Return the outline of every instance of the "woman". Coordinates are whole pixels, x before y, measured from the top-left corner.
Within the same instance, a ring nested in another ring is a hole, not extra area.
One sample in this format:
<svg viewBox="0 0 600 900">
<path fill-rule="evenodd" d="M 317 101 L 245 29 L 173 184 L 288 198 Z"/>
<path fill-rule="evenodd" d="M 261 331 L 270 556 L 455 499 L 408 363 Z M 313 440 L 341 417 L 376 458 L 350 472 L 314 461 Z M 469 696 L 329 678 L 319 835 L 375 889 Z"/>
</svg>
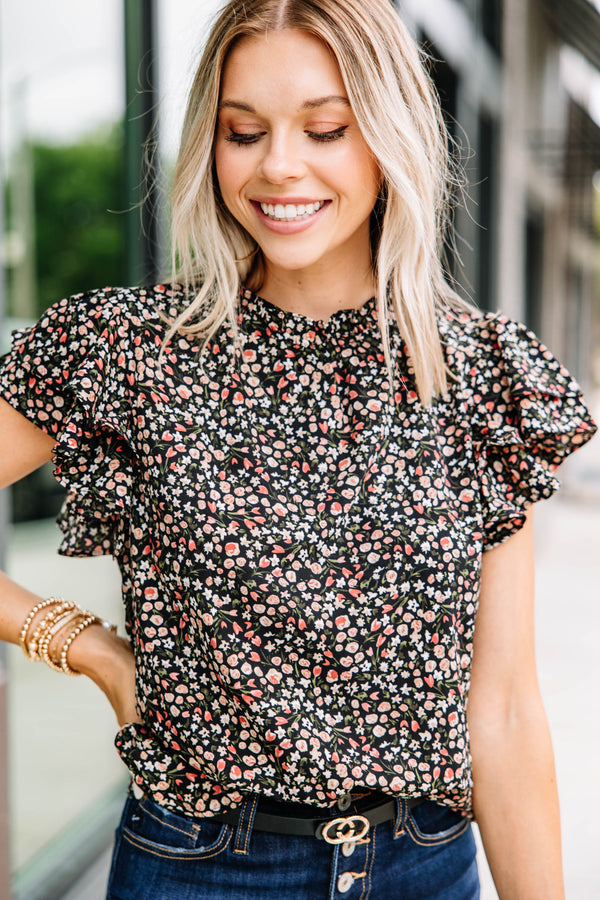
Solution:
<svg viewBox="0 0 600 900">
<path fill-rule="evenodd" d="M 39 598 L 3 579 L 1 635 L 59 669 L 87 674 L 107 693 L 121 727 L 116 744 L 134 779 L 115 845 L 109 898 L 321 898 L 332 897 L 475 898 L 479 894 L 470 817 L 476 816 L 500 898 L 561 898 L 562 890 L 557 801 L 550 741 L 537 686 L 533 651 L 531 503 L 555 489 L 550 469 L 595 431 L 574 383 L 531 334 L 501 317 L 479 315 L 447 286 L 440 260 L 448 183 L 446 140 L 438 105 L 414 44 L 388 0 L 231 0 L 216 21 L 192 88 L 175 179 L 173 229 L 181 285 L 98 291 L 56 304 L 32 331 L 19 335 L 2 368 L 2 482 L 12 482 L 54 455 L 59 479 L 70 491 L 61 518 L 65 553 L 113 553 L 120 564 L 130 643 L 64 600 Z"/>
</svg>

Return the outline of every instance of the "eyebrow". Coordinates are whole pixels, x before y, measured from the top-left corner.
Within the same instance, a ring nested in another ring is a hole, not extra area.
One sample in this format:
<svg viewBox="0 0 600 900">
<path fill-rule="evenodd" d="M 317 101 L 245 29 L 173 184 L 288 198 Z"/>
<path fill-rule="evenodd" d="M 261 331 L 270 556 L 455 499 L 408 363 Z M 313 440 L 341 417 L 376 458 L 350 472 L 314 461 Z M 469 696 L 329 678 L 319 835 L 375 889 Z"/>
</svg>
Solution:
<svg viewBox="0 0 600 900">
<path fill-rule="evenodd" d="M 350 102 L 346 97 L 339 95 L 329 95 L 324 97 L 308 100 L 303 103 L 300 108 L 302 110 L 314 109 L 332 103 L 340 103 L 350 107 Z M 230 108 L 248 112 L 252 114 L 256 114 L 256 110 L 248 104 L 237 100 L 224 100 L 219 104 L 219 108 Z"/>
<path fill-rule="evenodd" d="M 340 103 L 350 107 L 349 99 L 340 95 L 329 95 L 324 97 L 312 100 L 308 100 L 303 103 L 301 109 L 314 109 L 330 103 Z"/>
</svg>

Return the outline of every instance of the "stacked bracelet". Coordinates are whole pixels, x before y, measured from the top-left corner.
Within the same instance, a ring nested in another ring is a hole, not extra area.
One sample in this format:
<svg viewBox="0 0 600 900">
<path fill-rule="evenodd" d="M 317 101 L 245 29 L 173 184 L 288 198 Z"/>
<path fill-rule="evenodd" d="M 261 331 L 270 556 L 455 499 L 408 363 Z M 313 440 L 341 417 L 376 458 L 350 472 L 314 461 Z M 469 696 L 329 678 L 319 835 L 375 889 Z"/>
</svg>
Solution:
<svg viewBox="0 0 600 900">
<path fill-rule="evenodd" d="M 44 616 L 36 627 L 30 640 L 26 642 L 26 650 L 28 657 L 34 661 L 43 660 L 42 650 L 46 650 L 54 632 L 54 627 L 57 622 L 63 619 L 65 613 L 70 613 L 78 608 L 74 603 L 54 598 L 54 604 L 50 610 Z"/>
<path fill-rule="evenodd" d="M 42 601 L 41 601 L 34 606 L 24 621 L 19 637 L 19 643 L 25 655 L 30 659 L 30 653 L 26 643 L 26 639 L 29 628 L 33 621 L 38 611 L 51 605 L 54 605 L 60 602 L 60 598 L 55 597 L 51 597 Z"/>
<path fill-rule="evenodd" d="M 60 661 L 57 668 L 65 674 L 72 675 L 79 675 L 80 673 L 69 666 L 67 656 L 69 650 L 72 643 L 79 635 L 84 630 L 92 624 L 102 624 L 102 620 L 90 613 L 85 616 L 73 630 L 65 640 L 60 653 Z"/>
<path fill-rule="evenodd" d="M 57 597 L 51 597 L 36 604 L 26 617 L 19 635 L 19 643 L 26 656 L 33 661 L 44 661 L 51 669 L 71 675 L 80 675 L 68 663 L 68 652 L 75 639 L 89 626 L 98 624 L 114 633 L 117 631 L 117 627 L 87 611 L 83 610 L 73 602 Z M 49 609 L 36 624 L 32 636 L 28 636 L 38 612 Z M 53 649 L 53 645 L 58 637 L 58 647 Z M 69 629 L 64 638 L 59 637 Z"/>
<path fill-rule="evenodd" d="M 80 619 L 81 615 L 81 611 L 74 603 L 70 608 L 61 612 L 44 632 L 43 637 L 40 641 L 37 648 L 37 652 L 39 659 L 55 671 L 61 671 L 60 666 L 52 658 L 50 652 L 51 644 L 54 638 L 58 635 L 69 625 Z"/>
</svg>

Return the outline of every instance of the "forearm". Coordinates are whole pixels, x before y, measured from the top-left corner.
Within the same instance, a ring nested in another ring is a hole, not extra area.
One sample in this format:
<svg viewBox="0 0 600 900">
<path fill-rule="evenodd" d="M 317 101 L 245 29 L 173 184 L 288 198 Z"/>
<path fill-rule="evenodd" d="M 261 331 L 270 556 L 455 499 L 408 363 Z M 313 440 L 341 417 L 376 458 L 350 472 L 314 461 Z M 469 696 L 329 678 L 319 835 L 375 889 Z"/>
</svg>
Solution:
<svg viewBox="0 0 600 900">
<path fill-rule="evenodd" d="M 26 617 L 34 606 L 42 600 L 42 598 L 11 580 L 5 573 L 0 572 L 0 640 L 18 645 L 20 632 Z"/>
<path fill-rule="evenodd" d="M 36 625 L 48 612 L 47 608 L 41 609 L 32 619 L 28 618 L 33 609 L 44 602 L 44 599 L 13 581 L 4 573 L 0 571 L 0 639 L 6 642 L 18 644 L 22 635 L 22 631 L 25 621 L 30 622 L 27 629 L 28 637 L 34 632 Z M 96 641 L 90 642 L 84 639 L 83 632 L 71 646 L 70 661 L 73 656 L 79 657 L 79 662 L 85 662 L 81 655 L 81 650 L 84 644 L 90 643 L 91 662 L 93 667 Z M 97 652 L 101 649 L 103 643 L 98 643 Z M 96 626 L 90 626 L 90 630 L 94 629 L 94 635 Z M 98 638 L 102 632 L 97 632 Z"/>
<path fill-rule="evenodd" d="M 135 699 L 135 665 L 131 648 L 127 640 L 114 634 L 99 624 L 90 624 L 65 648 L 65 641 L 85 616 L 78 616 L 76 610 L 74 617 L 55 618 L 47 633 L 56 646 L 61 643 L 66 655 L 66 664 L 74 671 L 89 676 L 105 693 L 114 709 L 120 724 L 137 719 Z M 0 488 L 15 482 L 51 458 L 55 441 L 0 398 Z M 0 572 L 0 640 L 17 644 L 30 614 L 36 605 L 43 602 L 43 598 L 19 585 Z M 25 636 L 26 642 L 44 620 L 51 607 L 47 606 L 30 618 Z M 59 628 L 64 621 L 64 630 Z"/>
<path fill-rule="evenodd" d="M 502 725 L 479 723 L 471 736 L 473 763 L 475 817 L 481 832 L 484 847 L 500 900 L 562 900 L 564 893 L 561 858 L 559 810 L 552 747 L 545 715 L 540 701 L 535 701 L 511 713 Z"/>
<path fill-rule="evenodd" d="M 77 636 L 68 649 L 67 662 L 74 671 L 88 676 L 104 691 L 114 709 L 120 724 L 138 719 L 135 703 L 135 671 L 133 655 L 128 641 L 97 624 L 92 624 Z M 13 581 L 4 573 L 0 572 L 0 640 L 18 645 L 24 624 L 32 609 L 44 599 Z M 39 611 L 31 621 L 27 636 L 34 633 L 36 625 L 47 612 L 47 608 Z"/>
</svg>

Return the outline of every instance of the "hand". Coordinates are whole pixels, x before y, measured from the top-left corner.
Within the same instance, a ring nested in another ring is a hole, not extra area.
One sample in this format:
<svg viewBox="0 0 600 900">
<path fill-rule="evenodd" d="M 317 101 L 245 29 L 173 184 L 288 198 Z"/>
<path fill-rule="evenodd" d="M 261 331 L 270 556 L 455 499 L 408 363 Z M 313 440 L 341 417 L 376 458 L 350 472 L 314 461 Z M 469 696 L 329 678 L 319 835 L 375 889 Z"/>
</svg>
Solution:
<svg viewBox="0 0 600 900">
<path fill-rule="evenodd" d="M 113 633 L 99 625 L 93 625 L 84 630 L 73 643 L 69 651 L 69 663 L 74 669 L 91 678 L 106 695 L 115 713 L 120 727 L 129 723 L 142 721 L 137 709 L 135 690 L 135 661 L 131 646 L 128 640 Z"/>
</svg>

